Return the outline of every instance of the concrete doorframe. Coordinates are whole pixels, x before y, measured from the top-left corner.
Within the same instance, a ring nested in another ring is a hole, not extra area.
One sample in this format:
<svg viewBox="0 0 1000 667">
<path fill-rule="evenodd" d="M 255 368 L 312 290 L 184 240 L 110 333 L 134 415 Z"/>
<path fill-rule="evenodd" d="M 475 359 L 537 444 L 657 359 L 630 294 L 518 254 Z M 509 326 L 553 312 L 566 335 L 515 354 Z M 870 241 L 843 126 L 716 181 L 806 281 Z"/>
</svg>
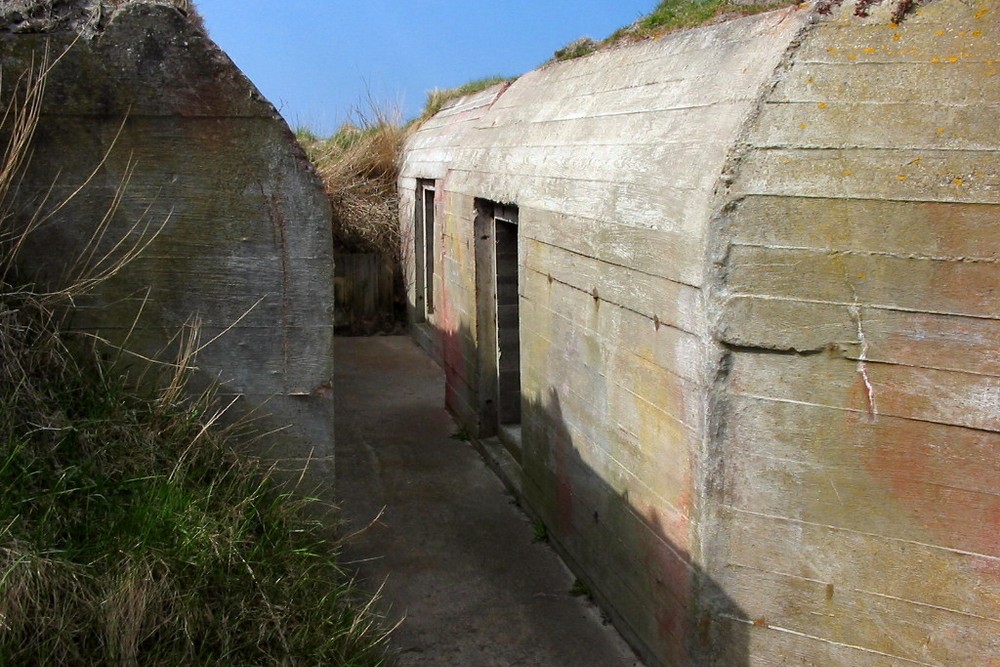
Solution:
<svg viewBox="0 0 1000 667">
<path fill-rule="evenodd" d="M 476 199 L 475 237 L 478 374 L 478 438 L 497 436 L 516 459 L 520 460 L 521 438 L 520 433 L 521 403 L 519 306 L 518 207 Z"/>
</svg>

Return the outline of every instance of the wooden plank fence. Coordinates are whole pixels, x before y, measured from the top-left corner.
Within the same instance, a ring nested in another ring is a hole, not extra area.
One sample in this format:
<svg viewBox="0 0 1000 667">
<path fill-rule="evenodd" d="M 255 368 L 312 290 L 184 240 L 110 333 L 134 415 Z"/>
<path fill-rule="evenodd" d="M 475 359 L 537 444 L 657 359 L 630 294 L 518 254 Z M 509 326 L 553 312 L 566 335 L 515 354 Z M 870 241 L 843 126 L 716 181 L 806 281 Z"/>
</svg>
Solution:
<svg viewBox="0 0 1000 667">
<path fill-rule="evenodd" d="M 335 325 L 338 334 L 357 335 L 369 334 L 388 326 L 392 327 L 395 300 L 394 281 L 395 267 L 391 258 L 380 254 L 357 254 L 335 253 L 335 273 L 334 286 L 335 308 Z"/>
</svg>

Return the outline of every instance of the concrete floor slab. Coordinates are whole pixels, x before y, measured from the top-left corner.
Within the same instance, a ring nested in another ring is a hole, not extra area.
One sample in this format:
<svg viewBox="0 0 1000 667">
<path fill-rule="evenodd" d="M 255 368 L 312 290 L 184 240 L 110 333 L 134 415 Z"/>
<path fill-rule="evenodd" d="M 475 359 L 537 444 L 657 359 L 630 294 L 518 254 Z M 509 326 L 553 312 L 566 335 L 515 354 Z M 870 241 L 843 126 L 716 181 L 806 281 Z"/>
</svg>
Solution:
<svg viewBox="0 0 1000 667">
<path fill-rule="evenodd" d="M 393 639 L 401 667 L 641 667 L 641 663 L 591 602 L 569 593 L 575 579 L 549 545 L 534 541 L 532 525 L 471 444 L 452 437 L 458 430 L 443 406 L 444 379 L 440 368 L 407 337 L 338 338 L 335 347 L 335 413 L 337 496 L 348 531 L 365 526 L 382 512 L 381 519 L 346 546 L 345 554 L 373 590 L 384 583 L 382 602 L 392 620 L 405 617 Z"/>
</svg>

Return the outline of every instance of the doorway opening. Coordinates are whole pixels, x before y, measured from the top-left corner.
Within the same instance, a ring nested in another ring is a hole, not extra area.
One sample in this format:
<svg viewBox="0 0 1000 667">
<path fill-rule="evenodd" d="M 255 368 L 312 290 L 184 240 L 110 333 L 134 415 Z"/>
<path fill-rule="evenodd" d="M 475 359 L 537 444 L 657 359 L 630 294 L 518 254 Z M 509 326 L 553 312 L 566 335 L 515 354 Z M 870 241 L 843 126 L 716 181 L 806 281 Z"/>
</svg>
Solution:
<svg viewBox="0 0 1000 667">
<path fill-rule="evenodd" d="M 429 179 L 417 179 L 414 217 L 415 303 L 414 319 L 416 323 L 424 323 L 434 311 L 435 232 L 435 192 L 434 181 Z"/>
<path fill-rule="evenodd" d="M 477 299 L 478 312 L 480 436 L 498 435 L 516 458 L 520 456 L 521 393 L 520 343 L 518 210 L 516 206 L 500 204 L 477 199 L 476 231 Z"/>
</svg>

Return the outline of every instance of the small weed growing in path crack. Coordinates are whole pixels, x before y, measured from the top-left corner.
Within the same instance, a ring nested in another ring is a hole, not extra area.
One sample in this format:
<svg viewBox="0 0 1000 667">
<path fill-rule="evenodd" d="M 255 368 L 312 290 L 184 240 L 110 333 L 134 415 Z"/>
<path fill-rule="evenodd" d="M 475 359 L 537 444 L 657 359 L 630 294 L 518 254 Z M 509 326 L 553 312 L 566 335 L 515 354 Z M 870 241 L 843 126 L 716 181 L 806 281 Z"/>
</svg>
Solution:
<svg viewBox="0 0 1000 667">
<path fill-rule="evenodd" d="M 592 597 L 590 589 L 584 582 L 579 579 L 575 579 L 574 582 L 569 591 L 569 595 L 576 597 L 585 597 L 589 599 Z"/>
<path fill-rule="evenodd" d="M 549 538 L 546 525 L 539 519 L 535 519 L 532 524 L 533 534 L 533 543 L 544 542 L 548 542 Z"/>
</svg>

